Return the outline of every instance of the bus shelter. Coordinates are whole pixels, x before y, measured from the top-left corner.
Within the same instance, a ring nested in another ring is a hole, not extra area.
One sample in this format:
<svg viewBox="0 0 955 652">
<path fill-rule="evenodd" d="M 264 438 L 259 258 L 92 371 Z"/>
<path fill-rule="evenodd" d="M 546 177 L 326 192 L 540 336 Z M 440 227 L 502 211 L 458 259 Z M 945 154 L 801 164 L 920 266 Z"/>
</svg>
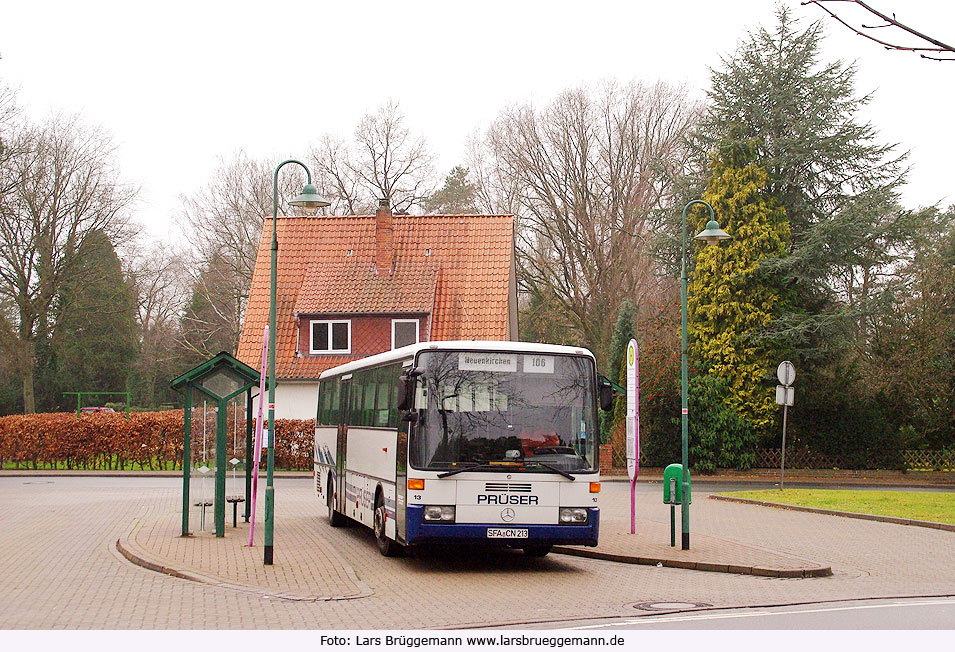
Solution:
<svg viewBox="0 0 955 652">
<path fill-rule="evenodd" d="M 189 536 L 190 488 L 193 401 L 205 397 L 216 405 L 215 452 L 214 525 L 216 537 L 224 537 L 225 531 L 227 450 L 227 412 L 229 402 L 246 393 L 245 459 L 245 476 L 244 519 L 248 523 L 252 480 L 251 460 L 253 455 L 252 422 L 252 412 L 253 388 L 257 392 L 260 379 L 259 373 L 225 352 L 221 352 L 169 382 L 170 387 L 184 396 L 183 494 L 182 536 Z"/>
</svg>

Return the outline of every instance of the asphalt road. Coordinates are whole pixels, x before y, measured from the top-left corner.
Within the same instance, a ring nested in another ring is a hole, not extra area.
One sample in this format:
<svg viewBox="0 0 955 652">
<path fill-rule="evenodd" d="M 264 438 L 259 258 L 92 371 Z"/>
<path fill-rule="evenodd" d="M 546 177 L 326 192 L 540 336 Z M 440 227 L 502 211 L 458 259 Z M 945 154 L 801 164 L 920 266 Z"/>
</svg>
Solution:
<svg viewBox="0 0 955 652">
<path fill-rule="evenodd" d="M 955 598 L 933 598 L 925 599 L 865 600 L 753 608 L 652 613 L 644 613 L 637 617 L 612 619 L 584 625 L 572 621 L 548 623 L 546 629 L 603 630 L 797 630 L 947 630 L 955 628 Z M 667 603 L 648 604 L 644 610 L 673 608 L 679 604 Z"/>
</svg>

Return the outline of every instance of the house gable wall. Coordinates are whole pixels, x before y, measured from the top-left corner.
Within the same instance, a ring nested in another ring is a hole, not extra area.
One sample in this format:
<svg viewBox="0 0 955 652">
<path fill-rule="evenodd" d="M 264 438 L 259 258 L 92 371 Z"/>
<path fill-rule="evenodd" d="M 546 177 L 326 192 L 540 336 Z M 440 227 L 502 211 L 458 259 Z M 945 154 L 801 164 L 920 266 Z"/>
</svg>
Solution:
<svg viewBox="0 0 955 652">
<path fill-rule="evenodd" d="M 328 354 L 310 354 L 311 322 L 316 321 L 336 321 L 349 320 L 351 324 L 351 348 L 350 355 L 363 357 L 392 350 L 392 319 L 419 319 L 419 341 L 429 341 L 430 315 L 410 313 L 397 313 L 385 315 L 302 315 L 299 319 L 298 355 L 320 358 Z"/>
</svg>

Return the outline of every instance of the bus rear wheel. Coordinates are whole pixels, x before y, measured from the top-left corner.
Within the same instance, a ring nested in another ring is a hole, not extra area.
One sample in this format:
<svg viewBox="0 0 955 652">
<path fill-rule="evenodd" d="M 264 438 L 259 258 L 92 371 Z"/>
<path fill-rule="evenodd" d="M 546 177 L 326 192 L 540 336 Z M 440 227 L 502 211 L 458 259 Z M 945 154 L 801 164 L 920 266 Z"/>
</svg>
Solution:
<svg viewBox="0 0 955 652">
<path fill-rule="evenodd" d="M 385 524 L 387 516 L 382 495 L 379 493 L 376 499 L 374 515 L 374 532 L 378 549 L 381 554 L 386 557 L 392 557 L 399 556 L 402 552 L 400 544 L 393 540 L 387 537 Z"/>
<path fill-rule="evenodd" d="M 552 549 L 553 545 L 534 545 L 532 546 L 525 546 L 523 549 L 525 555 L 529 557 L 543 557 L 550 553 Z"/>
<path fill-rule="evenodd" d="M 335 503 L 333 483 L 330 477 L 327 484 L 327 489 L 326 493 L 328 512 L 328 518 L 329 524 L 333 527 L 340 527 L 344 525 L 345 518 L 343 514 L 335 510 Z"/>
</svg>

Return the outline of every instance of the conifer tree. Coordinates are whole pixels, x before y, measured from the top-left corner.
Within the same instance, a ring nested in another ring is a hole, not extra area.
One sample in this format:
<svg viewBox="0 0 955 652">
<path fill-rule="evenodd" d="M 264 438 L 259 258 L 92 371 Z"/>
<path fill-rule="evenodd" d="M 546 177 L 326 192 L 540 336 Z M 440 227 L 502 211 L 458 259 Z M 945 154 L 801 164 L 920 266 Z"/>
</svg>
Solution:
<svg viewBox="0 0 955 652">
<path fill-rule="evenodd" d="M 872 233 L 893 233 L 898 185 L 904 182 L 904 154 L 894 154 L 892 145 L 879 143 L 876 128 L 858 118 L 872 96 L 855 94 L 854 67 L 841 61 L 822 62 L 823 25 L 816 21 L 803 29 L 785 6 L 779 6 L 775 28 L 754 30 L 713 74 L 709 106 L 699 128 L 700 153 L 709 156 L 726 140 L 741 137 L 754 140 L 755 160 L 767 172 L 766 189 L 785 211 L 791 227 L 787 256 L 778 259 L 774 269 L 798 295 L 773 328 L 776 337 L 806 357 L 826 359 L 837 342 L 835 336 L 845 331 L 846 320 L 873 303 L 854 301 L 851 311 L 845 309 L 837 284 L 848 268 L 864 268 L 871 260 L 856 260 L 860 251 L 870 251 L 872 261 L 885 265 L 885 252 L 891 250 L 892 242 L 873 242 Z"/>
<path fill-rule="evenodd" d="M 789 224 L 784 211 L 766 191 L 768 176 L 766 170 L 754 162 L 757 144 L 752 139 L 728 140 L 715 155 L 704 200 L 710 203 L 724 229 L 734 237 L 720 245 L 698 249 L 688 294 L 689 325 L 692 338 L 689 353 L 696 366 L 722 379 L 729 390 L 723 401 L 738 412 L 755 433 L 766 432 L 772 424 L 776 408 L 773 396 L 762 381 L 772 370 L 776 352 L 761 334 L 779 314 L 783 307 L 782 294 L 778 278 L 768 273 L 766 264 L 784 255 L 789 236 Z M 699 211 L 696 225 L 700 231 L 708 218 L 708 212 Z"/>
<path fill-rule="evenodd" d="M 45 407 L 58 404 L 72 407 L 59 393 L 65 391 L 99 391 L 122 392 L 128 389 L 127 380 L 137 349 L 136 307 L 137 297 L 135 290 L 125 275 L 119 258 L 108 235 L 100 229 L 88 235 L 79 249 L 77 275 L 65 282 L 56 302 L 56 319 L 50 344 L 52 363 L 48 372 L 54 375 L 52 386 L 57 388 L 57 394 L 45 396 Z M 120 396 L 100 397 L 100 401 L 121 400 Z"/>
<path fill-rule="evenodd" d="M 635 337 L 635 329 L 636 309 L 631 301 L 625 300 L 620 307 L 611 342 L 609 366 L 606 373 L 611 380 L 623 387 L 626 383 L 626 352 L 629 341 Z M 610 440 L 618 423 L 622 423 L 626 413 L 626 397 L 616 396 L 613 411 L 601 413 L 601 441 L 605 443 Z"/>
<path fill-rule="evenodd" d="M 428 197 L 421 201 L 421 206 L 426 212 L 434 214 L 470 214 L 479 212 L 476 207 L 478 187 L 469 180 L 469 171 L 466 167 L 459 165 L 454 167 L 446 177 L 443 186 Z"/>
</svg>

